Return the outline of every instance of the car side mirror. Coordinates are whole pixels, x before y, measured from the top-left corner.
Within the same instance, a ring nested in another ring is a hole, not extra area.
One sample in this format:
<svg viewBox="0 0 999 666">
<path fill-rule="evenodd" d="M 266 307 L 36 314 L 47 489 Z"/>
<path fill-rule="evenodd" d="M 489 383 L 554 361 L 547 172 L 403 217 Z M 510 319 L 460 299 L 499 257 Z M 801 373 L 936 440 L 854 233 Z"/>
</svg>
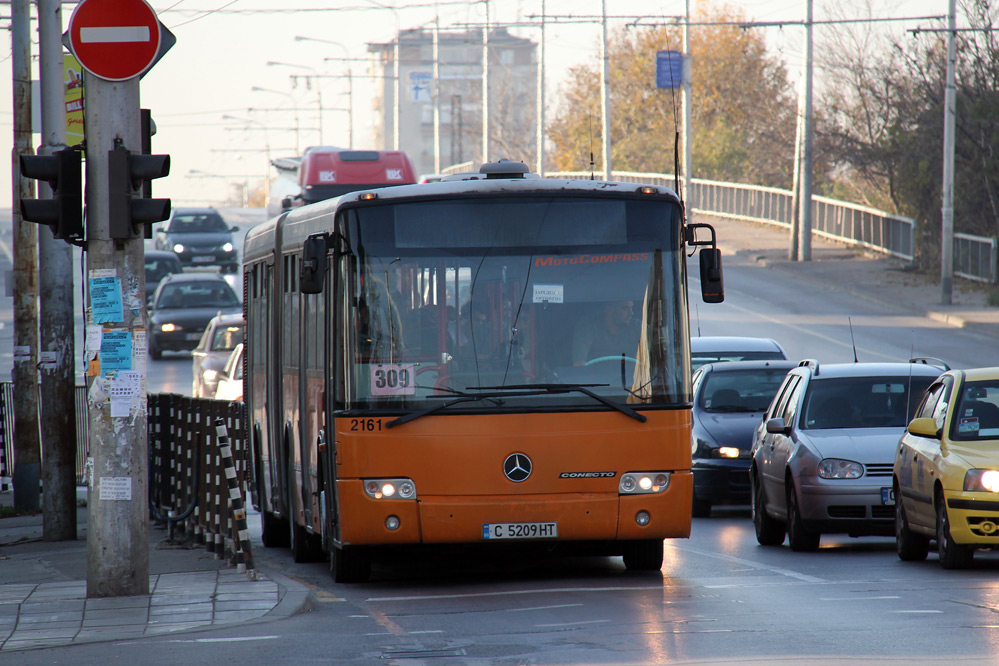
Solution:
<svg viewBox="0 0 999 666">
<path fill-rule="evenodd" d="M 932 418 L 924 417 L 914 419 L 907 425 L 907 432 L 915 436 L 936 439 L 941 439 L 942 434 L 941 429 L 937 427 L 936 420 Z"/>
<path fill-rule="evenodd" d="M 292 198 L 289 196 L 282 198 L 281 203 L 282 211 L 289 211 L 292 207 Z"/>
<path fill-rule="evenodd" d="M 240 229 L 238 225 L 234 225 L 230 228 L 230 232 L 238 232 Z"/>
<path fill-rule="evenodd" d="M 786 425 L 783 417 L 774 417 L 766 422 L 766 432 L 772 434 L 783 434 L 785 435 L 790 434 L 790 427 Z"/>
</svg>

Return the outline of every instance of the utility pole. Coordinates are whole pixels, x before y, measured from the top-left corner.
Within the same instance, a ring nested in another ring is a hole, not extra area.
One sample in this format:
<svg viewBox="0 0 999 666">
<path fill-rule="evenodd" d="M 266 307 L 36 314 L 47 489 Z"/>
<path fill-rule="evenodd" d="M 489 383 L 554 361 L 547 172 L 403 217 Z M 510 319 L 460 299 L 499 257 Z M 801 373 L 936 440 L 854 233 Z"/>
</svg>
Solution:
<svg viewBox="0 0 999 666">
<path fill-rule="evenodd" d="M 802 163 L 801 155 L 805 97 L 804 88 L 805 73 L 803 69 L 798 92 L 798 103 L 796 116 L 795 141 L 793 157 L 792 201 L 791 223 L 789 237 L 788 260 L 793 261 L 799 261 L 799 250 L 801 202 L 801 173 L 809 166 Z"/>
<path fill-rule="evenodd" d="M 14 98 L 14 153 L 12 163 L 12 211 L 14 242 L 14 368 L 13 372 L 15 425 L 13 486 L 15 508 L 25 511 L 35 511 L 39 508 L 40 452 L 37 363 L 38 359 L 38 320 L 37 225 L 24 220 L 20 199 L 33 197 L 32 181 L 21 176 L 19 155 L 31 155 L 31 77 L 29 0 L 11 0 L 12 59 Z"/>
<path fill-rule="evenodd" d="M 432 81 L 433 109 L 434 163 L 434 173 L 440 173 L 441 169 L 440 113 L 441 93 L 440 66 L 440 45 L 439 10 L 435 0 L 435 19 L 433 31 L 432 53 L 433 57 Z"/>
<path fill-rule="evenodd" d="M 612 180 L 612 155 L 611 132 L 611 112 L 609 84 L 609 61 L 607 37 L 607 23 L 606 0 L 602 0 L 601 45 L 601 87 L 602 121 L 604 180 L 608 181 Z"/>
<path fill-rule="evenodd" d="M 954 215 L 953 204 L 954 186 L 956 78 L 955 70 L 956 62 L 956 0 L 949 0 L 948 9 L 948 25 L 947 58 L 944 109 L 944 137 L 942 175 L 942 227 L 941 250 L 941 304 L 948 305 L 952 303 L 953 277 L 953 249 Z"/>
<path fill-rule="evenodd" d="M 545 0 L 541 1 L 541 33 L 538 54 L 537 95 L 536 144 L 537 162 L 536 171 L 540 177 L 544 177 L 545 158 L 544 141 L 545 133 L 545 24 Z"/>
<path fill-rule="evenodd" d="M 74 294 L 73 257 L 71 244 L 55 238 L 52 228 L 40 224 L 39 239 L 39 290 L 46 297 L 40 300 L 39 336 L 42 355 L 41 369 L 41 435 L 44 464 L 42 468 L 43 491 L 43 539 L 47 541 L 76 540 L 76 448 L 75 387 Z M 42 129 L 42 142 L 38 153 L 48 155 L 65 148 L 66 130 L 63 54 L 61 42 L 62 20 L 60 0 L 38 0 Z M 47 183 L 39 181 L 39 198 L 52 198 L 53 194 Z"/>
<path fill-rule="evenodd" d="M 813 28 L 813 0 L 806 0 L 804 108 L 802 124 L 803 160 L 800 183 L 801 190 L 800 205 L 800 220 L 799 237 L 800 261 L 811 261 L 812 194 L 813 129 L 812 83 L 813 79 L 813 42 L 812 38 Z"/>
<path fill-rule="evenodd" d="M 87 337 L 98 339 L 88 346 L 87 394 L 93 477 L 89 494 L 87 568 L 87 597 L 136 596 L 149 593 L 149 537 L 146 387 L 147 326 L 143 239 L 145 226 L 169 216 L 170 200 L 138 198 L 144 182 L 169 173 L 169 155 L 144 155 L 139 100 L 139 78 L 164 52 L 164 28 L 147 2 L 132 0 L 127 33 L 115 32 L 113 28 L 93 31 L 94 26 L 106 26 L 120 13 L 123 0 L 85 0 L 73 11 L 68 32 L 72 50 L 85 70 L 85 132 L 87 139 L 86 188 L 87 218 Z"/>
<path fill-rule="evenodd" d="M 682 78 L 683 91 L 682 102 L 682 109 L 684 129 L 683 140 L 684 153 L 683 162 L 683 176 L 684 198 L 685 205 L 688 212 L 695 206 L 692 196 L 692 60 L 690 50 L 690 0 L 686 0 L 685 9 L 685 19 L 683 33 L 683 55 Z"/>
<path fill-rule="evenodd" d="M 482 74 L 482 163 L 490 162 L 490 113 L 489 82 L 489 34 L 490 26 L 489 1 L 485 1 L 485 21 L 483 29 Z"/>
</svg>

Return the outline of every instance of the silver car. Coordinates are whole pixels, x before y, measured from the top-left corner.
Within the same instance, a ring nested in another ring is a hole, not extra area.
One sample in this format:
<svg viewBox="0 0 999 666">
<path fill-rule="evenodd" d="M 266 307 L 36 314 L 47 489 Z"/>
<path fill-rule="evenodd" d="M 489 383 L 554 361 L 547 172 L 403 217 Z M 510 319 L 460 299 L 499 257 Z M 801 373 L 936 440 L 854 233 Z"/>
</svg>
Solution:
<svg viewBox="0 0 999 666">
<path fill-rule="evenodd" d="M 786 533 L 791 549 L 798 551 L 817 550 L 822 533 L 845 533 L 853 536 L 894 534 L 894 495 L 892 488 L 892 471 L 896 446 L 924 391 L 945 369 L 920 358 L 908 363 L 864 363 L 823 365 L 808 359 L 789 372 L 754 435 L 750 473 L 753 518 L 760 545 L 781 545 Z"/>
</svg>

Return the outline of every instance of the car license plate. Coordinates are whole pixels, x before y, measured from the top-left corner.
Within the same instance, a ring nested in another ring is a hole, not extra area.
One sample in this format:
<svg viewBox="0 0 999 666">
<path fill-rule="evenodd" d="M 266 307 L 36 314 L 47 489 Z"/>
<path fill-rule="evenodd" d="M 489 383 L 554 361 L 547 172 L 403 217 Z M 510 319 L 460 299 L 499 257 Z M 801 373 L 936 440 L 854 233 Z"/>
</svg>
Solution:
<svg viewBox="0 0 999 666">
<path fill-rule="evenodd" d="M 207 255 L 203 256 L 196 256 L 192 258 L 192 263 L 209 263 L 215 260 L 215 257 L 212 255 Z"/>
<path fill-rule="evenodd" d="M 202 337 L 202 333 L 188 333 L 186 334 L 185 335 L 185 339 L 188 340 L 198 340 Z"/>
<path fill-rule="evenodd" d="M 881 491 L 882 503 L 884 505 L 895 505 L 896 501 L 894 489 L 890 487 L 882 487 Z"/>
<path fill-rule="evenodd" d="M 544 539 L 557 538 L 557 522 L 545 522 L 503 523 L 483 524 L 483 539 L 487 540 L 500 539 Z"/>
</svg>

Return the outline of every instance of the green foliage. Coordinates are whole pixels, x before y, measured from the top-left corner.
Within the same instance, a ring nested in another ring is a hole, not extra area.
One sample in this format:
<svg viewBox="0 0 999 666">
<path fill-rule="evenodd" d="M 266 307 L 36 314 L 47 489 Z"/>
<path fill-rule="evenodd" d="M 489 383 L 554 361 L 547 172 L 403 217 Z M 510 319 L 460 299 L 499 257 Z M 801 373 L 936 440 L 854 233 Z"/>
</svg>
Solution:
<svg viewBox="0 0 999 666">
<path fill-rule="evenodd" d="M 786 187 L 791 186 L 795 106 L 782 62 L 767 55 L 762 33 L 722 24 L 745 19 L 743 15 L 727 8 L 698 11 L 693 18 L 697 23 L 714 22 L 720 25 L 699 26 L 691 30 L 693 91 L 692 126 L 693 170 L 695 177 Z M 674 139 L 681 112 L 681 90 L 660 90 L 655 87 L 655 52 L 662 50 L 680 50 L 682 36 L 679 27 L 624 28 L 611 36 L 608 50 L 610 65 L 612 164 L 615 170 L 673 173 Z M 563 91 L 561 107 L 547 130 L 554 145 L 552 159 L 554 170 L 588 170 L 591 151 L 594 157 L 594 169 L 602 170 L 600 64 L 595 57 L 592 63 L 573 68 Z"/>
</svg>

